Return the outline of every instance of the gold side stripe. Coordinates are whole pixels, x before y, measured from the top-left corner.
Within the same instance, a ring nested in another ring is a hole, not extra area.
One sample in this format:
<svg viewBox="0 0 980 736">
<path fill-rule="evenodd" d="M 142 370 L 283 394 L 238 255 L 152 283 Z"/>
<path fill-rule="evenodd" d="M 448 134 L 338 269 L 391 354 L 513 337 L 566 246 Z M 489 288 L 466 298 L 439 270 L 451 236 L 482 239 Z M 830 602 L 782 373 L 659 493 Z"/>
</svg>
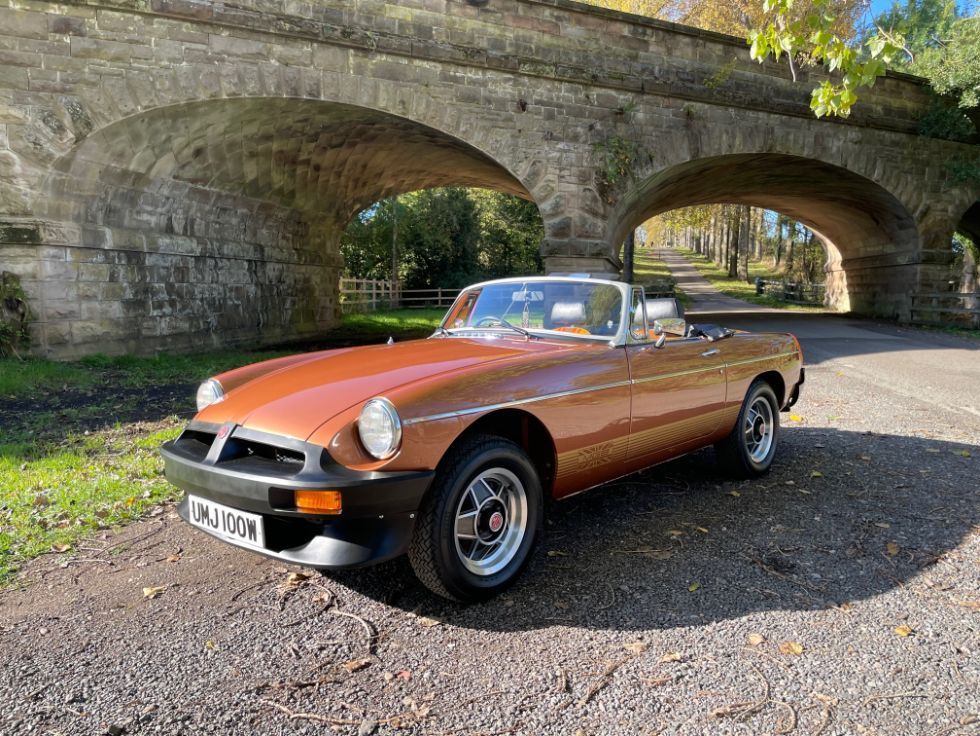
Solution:
<svg viewBox="0 0 980 736">
<path fill-rule="evenodd" d="M 717 363 L 710 366 L 637 379 L 615 382 L 592 387 L 564 391 L 500 403 L 475 407 L 402 420 L 403 425 L 412 425 L 425 422 L 436 421 L 481 413 L 564 397 L 663 380 L 722 368 L 722 364 Z M 742 360 L 723 364 L 727 367 L 737 366 L 788 357 L 798 356 L 796 351 Z"/>
</svg>

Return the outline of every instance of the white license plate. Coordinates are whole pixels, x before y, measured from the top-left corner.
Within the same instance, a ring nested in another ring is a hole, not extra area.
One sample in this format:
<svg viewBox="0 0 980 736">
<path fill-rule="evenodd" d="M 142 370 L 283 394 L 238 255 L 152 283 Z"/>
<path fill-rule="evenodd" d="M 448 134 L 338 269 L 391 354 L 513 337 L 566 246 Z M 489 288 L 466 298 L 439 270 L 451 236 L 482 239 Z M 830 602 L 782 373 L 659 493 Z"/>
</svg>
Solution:
<svg viewBox="0 0 980 736">
<path fill-rule="evenodd" d="M 234 542 L 264 549 L 264 533 L 263 518 L 259 515 L 239 510 L 205 499 L 188 495 L 190 523 L 200 528 Z"/>
</svg>

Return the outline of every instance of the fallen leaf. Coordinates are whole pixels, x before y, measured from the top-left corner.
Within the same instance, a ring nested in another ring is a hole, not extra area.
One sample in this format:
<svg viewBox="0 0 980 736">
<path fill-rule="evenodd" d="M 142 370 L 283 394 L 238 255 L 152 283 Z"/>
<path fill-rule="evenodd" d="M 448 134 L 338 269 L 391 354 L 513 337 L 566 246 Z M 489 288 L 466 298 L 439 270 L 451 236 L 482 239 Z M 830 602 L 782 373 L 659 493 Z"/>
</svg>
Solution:
<svg viewBox="0 0 980 736">
<path fill-rule="evenodd" d="M 860 459 L 864 461 L 870 461 L 872 458 L 870 456 L 862 454 L 861 456 L 860 454 Z"/>
<path fill-rule="evenodd" d="M 310 574 L 299 572 L 290 572 L 287 577 L 286 581 L 286 585 L 292 587 L 297 587 L 310 577 Z"/>
<path fill-rule="evenodd" d="M 955 454 L 965 458 L 967 458 L 971 457 L 971 453 L 967 450 L 963 449 L 965 450 L 955 451 L 954 454 Z"/>
<path fill-rule="evenodd" d="M 692 582 L 688 587 L 689 592 L 695 592 L 701 587 L 699 582 Z"/>
<path fill-rule="evenodd" d="M 900 548 L 898 544 L 894 542 L 888 542 L 886 545 L 886 551 L 887 555 L 893 557 L 899 554 Z"/>
<path fill-rule="evenodd" d="M 937 448 L 926 448 L 926 453 L 938 454 L 942 451 L 941 450 Z"/>
<path fill-rule="evenodd" d="M 679 537 L 684 535 L 685 531 L 673 529 L 675 530 L 670 530 L 668 531 L 668 535 L 672 537 Z"/>
<path fill-rule="evenodd" d="M 56 543 L 51 546 L 52 551 L 58 553 L 63 553 L 68 551 L 71 549 L 71 545 L 63 543 Z"/>
<path fill-rule="evenodd" d="M 741 494 L 737 491 L 733 490 L 728 492 L 728 495 L 735 497 L 740 497 Z"/>
<path fill-rule="evenodd" d="M 217 648 L 215 643 L 214 641 L 209 639 L 205 643 L 205 648 L 208 650 L 214 650 Z"/>
<path fill-rule="evenodd" d="M 891 525 L 889 524 L 891 523 L 883 522 L 876 522 L 875 521 L 874 526 L 884 529 L 889 529 Z"/>
<path fill-rule="evenodd" d="M 157 597 L 165 591 L 166 586 L 156 586 L 152 587 L 144 587 L 142 590 L 144 598 L 153 599 Z"/>
<path fill-rule="evenodd" d="M 182 558 L 181 554 L 177 553 L 168 555 L 165 561 L 169 563 L 174 563 L 180 561 Z"/>
<path fill-rule="evenodd" d="M 651 687 L 659 687 L 670 683 L 674 679 L 670 676 L 661 676 L 663 677 L 651 678 L 640 678 L 643 683 Z"/>
<path fill-rule="evenodd" d="M 427 617 L 418 617 L 417 621 L 421 626 L 429 628 L 441 625 L 443 622 L 438 619 Z"/>
<path fill-rule="evenodd" d="M 368 658 L 360 658 L 345 662 L 342 666 L 345 670 L 351 673 L 358 671 L 367 667 L 371 664 L 371 660 Z"/>
<path fill-rule="evenodd" d="M 764 636 L 758 633 L 750 633 L 747 638 L 748 644 L 751 646 L 758 646 L 765 642 L 766 640 Z"/>
<path fill-rule="evenodd" d="M 668 549 L 659 549 L 652 552 L 652 557 L 657 560 L 661 560 L 661 561 L 669 559 L 673 556 L 673 552 Z"/>
<path fill-rule="evenodd" d="M 637 656 L 643 653 L 648 649 L 648 645 L 646 643 L 637 641 L 638 642 L 632 642 L 624 645 L 624 649 L 629 652 Z"/>
<path fill-rule="evenodd" d="M 707 528 L 699 526 L 696 526 L 695 529 L 700 532 L 704 534 L 708 534 L 710 532 Z"/>
<path fill-rule="evenodd" d="M 813 470 L 810 474 L 811 479 L 812 478 L 821 478 L 823 477 L 823 473 L 817 470 Z"/>
<path fill-rule="evenodd" d="M 411 680 L 412 675 L 410 671 L 403 669 L 396 673 L 395 678 L 403 681 L 407 681 Z"/>
<path fill-rule="evenodd" d="M 915 632 L 912 628 L 907 625 L 901 625 L 894 628 L 894 633 L 902 637 L 907 637 L 911 636 Z"/>
<path fill-rule="evenodd" d="M 790 414 L 789 419 L 794 422 L 803 422 L 803 417 L 799 415 L 794 414 Z"/>
<path fill-rule="evenodd" d="M 681 653 L 675 652 L 667 652 L 659 659 L 659 663 L 670 663 L 677 662 L 681 661 L 682 657 Z"/>
<path fill-rule="evenodd" d="M 804 650 L 803 644 L 795 641 L 789 640 L 780 643 L 779 648 L 780 653 L 788 655 L 798 656 L 802 654 Z"/>
<path fill-rule="evenodd" d="M 548 557 L 566 557 L 570 555 L 566 552 L 558 550 L 550 550 L 546 553 Z"/>
</svg>

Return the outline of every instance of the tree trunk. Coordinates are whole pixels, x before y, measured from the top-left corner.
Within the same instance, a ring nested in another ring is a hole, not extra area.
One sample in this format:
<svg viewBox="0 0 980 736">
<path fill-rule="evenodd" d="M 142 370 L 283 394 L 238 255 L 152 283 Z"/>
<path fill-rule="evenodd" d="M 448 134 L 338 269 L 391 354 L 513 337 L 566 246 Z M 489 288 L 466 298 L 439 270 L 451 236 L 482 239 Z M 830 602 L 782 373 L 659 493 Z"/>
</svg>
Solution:
<svg viewBox="0 0 980 736">
<path fill-rule="evenodd" d="M 749 281 L 748 268 L 748 263 L 751 250 L 751 215 L 752 211 L 748 206 L 744 206 L 742 210 L 741 225 L 741 230 L 739 238 L 740 244 L 736 250 L 737 264 L 737 275 L 740 280 Z"/>
<path fill-rule="evenodd" d="M 635 230 L 630 230 L 626 237 L 624 245 L 623 268 L 623 279 L 625 283 L 629 284 L 633 283 L 634 269 Z"/>
</svg>

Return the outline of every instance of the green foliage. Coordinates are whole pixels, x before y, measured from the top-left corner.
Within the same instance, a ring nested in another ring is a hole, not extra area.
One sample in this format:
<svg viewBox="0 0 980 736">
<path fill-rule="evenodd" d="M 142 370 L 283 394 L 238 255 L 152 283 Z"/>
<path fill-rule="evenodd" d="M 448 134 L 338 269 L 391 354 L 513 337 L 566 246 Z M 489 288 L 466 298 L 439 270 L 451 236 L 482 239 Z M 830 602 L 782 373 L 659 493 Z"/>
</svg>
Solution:
<svg viewBox="0 0 980 736">
<path fill-rule="evenodd" d="M 797 63 L 822 64 L 828 71 L 839 73 L 832 79 L 823 81 L 812 91 L 810 107 L 817 117 L 834 116 L 847 117 L 858 98 L 857 93 L 859 89 L 872 86 L 877 78 L 885 73 L 886 66 L 902 48 L 902 39 L 882 31 L 870 36 L 864 44 L 866 54 L 852 45 L 834 29 L 838 20 L 831 0 L 812 0 L 808 11 L 801 16 L 793 14 L 794 0 L 764 0 L 763 7 L 767 17 L 761 29 L 751 31 L 747 39 L 751 49 L 751 57 L 761 63 L 770 57 L 778 60 L 785 54 L 795 80 Z"/>
<path fill-rule="evenodd" d="M 608 202 L 612 202 L 612 191 L 617 185 L 631 177 L 637 160 L 640 154 L 639 146 L 634 142 L 623 138 L 617 135 L 612 135 L 594 145 L 599 162 L 599 167 L 596 173 L 596 181 L 600 194 Z"/>
<path fill-rule="evenodd" d="M 968 160 L 964 158 L 954 158 L 947 161 L 945 165 L 946 170 L 949 181 L 955 185 L 963 185 L 976 187 L 980 187 L 980 164 L 975 160 Z"/>
<path fill-rule="evenodd" d="M 535 205 L 519 198 L 497 192 L 456 188 L 425 190 L 387 199 L 365 210 L 350 223 L 341 240 L 341 250 L 345 260 L 345 272 L 351 277 L 391 279 L 394 240 L 398 265 L 398 279 L 405 288 L 460 287 L 483 278 L 541 271 L 539 248 L 544 235 L 540 216 Z"/>
<path fill-rule="evenodd" d="M 19 357 L 19 349 L 27 348 L 30 343 L 30 335 L 29 326 L 30 312 L 27 302 L 27 298 L 18 278 L 15 274 L 5 271 L 0 274 L 0 358 L 14 355 Z"/>
<path fill-rule="evenodd" d="M 948 36 L 944 36 L 939 45 L 923 49 L 909 66 L 910 70 L 928 78 L 934 89 L 940 94 L 949 95 L 957 100 L 958 106 L 963 109 L 974 109 L 980 107 L 980 17 L 959 19 L 950 26 Z"/>
<path fill-rule="evenodd" d="M 945 99 L 937 98 L 923 116 L 919 119 L 918 130 L 919 134 L 928 137 L 961 142 L 972 142 L 978 133 L 973 124 L 960 108 L 953 104 L 949 104 Z"/>
</svg>

